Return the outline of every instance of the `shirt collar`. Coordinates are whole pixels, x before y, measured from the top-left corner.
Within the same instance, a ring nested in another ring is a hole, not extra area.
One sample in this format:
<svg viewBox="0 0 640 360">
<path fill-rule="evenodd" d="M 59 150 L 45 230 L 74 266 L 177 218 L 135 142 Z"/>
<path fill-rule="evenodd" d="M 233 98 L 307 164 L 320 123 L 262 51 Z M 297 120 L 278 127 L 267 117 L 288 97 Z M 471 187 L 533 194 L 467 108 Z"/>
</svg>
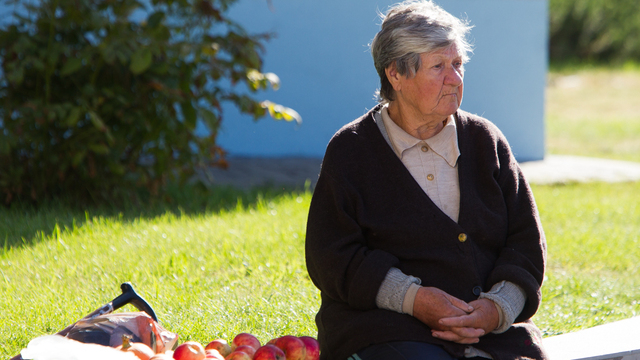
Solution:
<svg viewBox="0 0 640 360">
<path fill-rule="evenodd" d="M 388 134 L 394 150 L 401 160 L 405 151 L 421 143 L 426 143 L 432 151 L 441 157 L 452 167 L 456 166 L 457 160 L 460 155 L 458 144 L 456 123 L 453 115 L 449 116 L 443 129 L 437 134 L 429 139 L 423 140 L 414 137 L 406 132 L 401 128 L 389 117 L 386 105 L 381 110 L 382 119 Z"/>
</svg>

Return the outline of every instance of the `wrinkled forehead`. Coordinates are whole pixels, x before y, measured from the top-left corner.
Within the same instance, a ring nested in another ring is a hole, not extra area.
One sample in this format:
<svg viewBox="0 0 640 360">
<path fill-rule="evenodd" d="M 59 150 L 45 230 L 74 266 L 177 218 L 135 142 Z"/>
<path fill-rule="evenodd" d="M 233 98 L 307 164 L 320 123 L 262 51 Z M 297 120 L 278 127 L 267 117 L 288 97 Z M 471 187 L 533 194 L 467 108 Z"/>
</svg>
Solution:
<svg viewBox="0 0 640 360">
<path fill-rule="evenodd" d="M 421 53 L 421 57 L 426 56 L 430 58 L 445 59 L 449 59 L 453 60 L 458 59 L 462 59 L 465 55 L 463 51 L 461 51 L 455 43 L 446 46 L 437 48 L 433 50 Z"/>
</svg>

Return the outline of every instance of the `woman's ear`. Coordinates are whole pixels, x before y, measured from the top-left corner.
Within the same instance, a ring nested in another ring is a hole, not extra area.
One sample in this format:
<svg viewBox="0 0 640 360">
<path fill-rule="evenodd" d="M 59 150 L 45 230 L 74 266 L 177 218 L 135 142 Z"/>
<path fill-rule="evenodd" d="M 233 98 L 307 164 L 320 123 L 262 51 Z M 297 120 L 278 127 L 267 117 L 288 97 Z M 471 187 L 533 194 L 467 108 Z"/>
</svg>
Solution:
<svg viewBox="0 0 640 360">
<path fill-rule="evenodd" d="M 401 89 L 401 83 L 400 81 L 402 76 L 397 70 L 396 64 L 394 60 L 385 70 L 385 73 L 389 82 L 392 86 L 395 92 L 402 90 Z"/>
</svg>

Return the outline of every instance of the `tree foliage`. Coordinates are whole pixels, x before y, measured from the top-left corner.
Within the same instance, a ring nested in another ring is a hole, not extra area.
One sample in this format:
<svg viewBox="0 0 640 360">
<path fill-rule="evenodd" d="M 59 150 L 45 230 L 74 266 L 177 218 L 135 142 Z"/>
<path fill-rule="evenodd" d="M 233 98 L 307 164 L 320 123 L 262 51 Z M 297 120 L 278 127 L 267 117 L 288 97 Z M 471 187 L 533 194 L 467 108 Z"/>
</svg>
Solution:
<svg viewBox="0 0 640 360">
<path fill-rule="evenodd" d="M 0 27 L 0 201 L 8 204 L 17 199 L 26 198 L 36 201 L 61 194 L 79 199 L 103 200 L 135 188 L 144 188 L 152 195 L 158 194 L 169 177 L 188 178 L 198 166 L 224 166 L 224 151 L 216 143 L 216 136 L 223 116 L 221 103 L 232 102 L 243 112 L 257 119 L 269 113 L 277 119 L 301 120 L 293 110 L 268 102 L 258 102 L 252 93 L 279 85 L 277 75 L 262 73 L 263 43 L 270 38 L 269 34 L 252 35 L 226 16 L 227 9 L 237 0 L 31 0 L 3 0 L 15 8 L 12 21 Z"/>
<path fill-rule="evenodd" d="M 637 0 L 550 0 L 549 6 L 550 26 L 550 57 L 552 61 L 570 61 L 613 62 L 640 61 L 640 7 Z"/>
</svg>

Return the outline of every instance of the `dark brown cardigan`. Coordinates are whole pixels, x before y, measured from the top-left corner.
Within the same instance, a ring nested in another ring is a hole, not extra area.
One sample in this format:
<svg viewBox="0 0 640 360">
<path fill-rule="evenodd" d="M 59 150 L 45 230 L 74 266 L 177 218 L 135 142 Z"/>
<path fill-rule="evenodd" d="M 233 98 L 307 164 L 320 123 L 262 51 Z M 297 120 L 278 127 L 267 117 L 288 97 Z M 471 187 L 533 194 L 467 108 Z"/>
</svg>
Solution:
<svg viewBox="0 0 640 360">
<path fill-rule="evenodd" d="M 395 267 L 422 280 L 422 286 L 434 286 L 468 302 L 477 299 L 477 290 L 488 291 L 495 283 L 505 280 L 518 284 L 526 293 L 528 301 L 513 327 L 503 334 L 487 334 L 474 346 L 491 354 L 496 359 L 545 358 L 541 345 L 541 333 L 529 319 L 536 311 L 540 303 L 546 252 L 545 240 L 532 194 L 502 133 L 489 121 L 463 111 L 456 112 L 460 157 L 458 161 L 460 192 L 459 223 L 454 222 L 430 200 L 384 139 L 373 119 L 376 108 L 338 131 L 328 145 L 309 211 L 306 240 L 306 260 L 310 277 L 321 292 L 322 304 L 316 318 L 323 360 L 342 360 L 370 344 L 402 340 L 440 344 L 455 357 L 463 357 L 465 346 L 433 338 L 428 327 L 411 316 L 377 308 L 375 302 L 377 292 L 389 268 Z"/>
</svg>

